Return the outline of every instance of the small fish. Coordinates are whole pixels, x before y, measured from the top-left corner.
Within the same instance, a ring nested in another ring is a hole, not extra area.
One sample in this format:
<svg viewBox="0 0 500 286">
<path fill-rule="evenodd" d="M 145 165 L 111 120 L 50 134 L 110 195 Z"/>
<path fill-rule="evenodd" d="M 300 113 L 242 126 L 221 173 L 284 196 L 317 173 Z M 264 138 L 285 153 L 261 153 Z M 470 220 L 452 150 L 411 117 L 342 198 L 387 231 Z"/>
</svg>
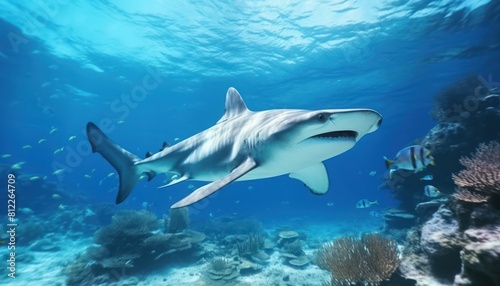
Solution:
<svg viewBox="0 0 500 286">
<path fill-rule="evenodd" d="M 5 159 L 8 158 L 9 158 L 13 155 L 9 154 L 5 154 L 1 155 L 1 158 Z"/>
<path fill-rule="evenodd" d="M 378 201 L 379 200 L 372 201 L 374 202 L 371 202 L 366 199 L 363 199 L 359 201 L 356 204 L 356 208 L 367 208 L 374 204 L 379 204 Z"/>
<path fill-rule="evenodd" d="M 33 176 L 28 179 L 31 181 L 33 181 L 41 179 L 41 177 L 37 176 Z"/>
<path fill-rule="evenodd" d="M 11 166 L 11 169 L 14 170 L 20 170 L 22 167 L 26 162 L 22 161 L 24 162 L 19 162 Z"/>
<path fill-rule="evenodd" d="M 116 124 L 122 124 L 126 122 L 124 120 L 120 120 L 116 122 L 118 123 Z"/>
<path fill-rule="evenodd" d="M 58 207 L 59 210 L 65 210 L 66 209 L 66 205 L 62 204 L 61 203 Z"/>
<path fill-rule="evenodd" d="M 52 128 L 49 132 L 49 134 L 51 134 L 55 133 L 58 129 L 54 127 L 52 127 Z"/>
<path fill-rule="evenodd" d="M 176 137 L 175 139 L 174 137 L 174 141 L 180 141 L 180 138 Z"/>
<path fill-rule="evenodd" d="M 432 156 L 430 151 L 424 147 L 419 145 L 413 145 L 400 150 L 397 154 L 395 160 L 390 160 L 385 157 L 384 158 L 387 169 L 397 169 L 412 170 L 416 172 L 421 171 L 429 165 L 435 165 L 434 160 Z"/>
<path fill-rule="evenodd" d="M 433 175 L 427 175 L 421 178 L 419 179 L 421 180 L 428 181 L 433 180 Z"/>
<path fill-rule="evenodd" d="M 375 176 L 377 172 L 375 171 L 370 171 L 369 175 L 371 176 Z"/>
<path fill-rule="evenodd" d="M 46 142 L 46 139 L 43 138 L 39 140 L 38 143 L 39 144 Z"/>
<path fill-rule="evenodd" d="M 57 175 L 61 174 L 66 170 L 64 169 L 60 168 L 62 169 L 58 169 L 53 172 L 52 175 Z"/>
<path fill-rule="evenodd" d="M 58 194 L 53 194 L 52 197 L 54 199 L 59 199 L 62 197 Z"/>
<path fill-rule="evenodd" d="M 89 179 L 93 178 L 92 177 L 91 175 L 87 174 L 86 175 L 85 173 L 84 178 Z"/>
<path fill-rule="evenodd" d="M 24 149 L 32 149 L 32 146 L 30 145 L 25 145 L 21 148 Z"/>
<path fill-rule="evenodd" d="M 53 153 L 54 155 L 59 153 L 63 152 L 64 148 L 65 147 L 63 147 L 56 149 Z"/>
<path fill-rule="evenodd" d="M 190 184 L 188 185 L 188 189 L 193 189 L 194 187 L 194 185 Z"/>
<path fill-rule="evenodd" d="M 329 202 L 326 204 L 328 207 L 331 207 L 335 204 L 333 202 Z"/>
<path fill-rule="evenodd" d="M 379 217 L 383 216 L 378 212 L 376 211 L 371 211 L 370 210 L 369 215 L 375 217 Z"/>
<path fill-rule="evenodd" d="M 252 190 L 253 188 L 253 186 L 248 186 L 248 190 Z"/>
<path fill-rule="evenodd" d="M 92 175 L 94 173 L 96 169 L 94 167 L 91 171 Z"/>
<path fill-rule="evenodd" d="M 71 141 L 77 138 L 75 137 L 77 136 L 70 136 L 68 140 Z"/>
<path fill-rule="evenodd" d="M 240 202 L 241 201 L 237 200 L 233 202 L 236 204 L 239 204 Z"/>
<path fill-rule="evenodd" d="M 437 197 L 441 195 L 440 191 L 435 187 L 431 185 L 426 185 L 424 188 L 424 194 L 428 197 L 433 198 Z"/>
</svg>

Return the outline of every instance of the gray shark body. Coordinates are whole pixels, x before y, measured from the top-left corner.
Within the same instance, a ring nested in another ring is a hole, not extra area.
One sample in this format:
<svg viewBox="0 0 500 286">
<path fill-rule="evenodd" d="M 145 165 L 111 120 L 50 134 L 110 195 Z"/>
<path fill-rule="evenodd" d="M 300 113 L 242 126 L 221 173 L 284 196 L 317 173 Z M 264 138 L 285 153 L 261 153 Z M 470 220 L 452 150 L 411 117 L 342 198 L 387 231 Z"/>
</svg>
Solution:
<svg viewBox="0 0 500 286">
<path fill-rule="evenodd" d="M 172 208 L 184 207 L 197 202 L 236 180 L 249 180 L 272 177 L 287 174 L 291 177 L 300 180 L 315 194 L 325 194 L 329 188 L 328 175 L 322 161 L 344 152 L 354 146 L 361 137 L 378 129 L 382 119 L 381 114 L 369 109 L 332 109 L 312 111 L 308 110 L 284 109 L 255 112 L 248 109 L 237 90 L 229 87 L 226 97 L 225 114 L 215 125 L 197 134 L 146 158 L 142 159 L 122 148 L 113 142 L 94 124 L 90 122 L 87 126 L 87 133 L 93 152 L 98 152 L 114 166 L 119 175 L 120 184 L 116 204 L 121 203 L 130 193 L 143 174 L 147 174 L 149 181 L 158 173 L 165 173 L 171 180 L 168 186 L 187 180 L 209 181 L 209 183 L 197 189 L 185 198 L 174 204 Z"/>
</svg>

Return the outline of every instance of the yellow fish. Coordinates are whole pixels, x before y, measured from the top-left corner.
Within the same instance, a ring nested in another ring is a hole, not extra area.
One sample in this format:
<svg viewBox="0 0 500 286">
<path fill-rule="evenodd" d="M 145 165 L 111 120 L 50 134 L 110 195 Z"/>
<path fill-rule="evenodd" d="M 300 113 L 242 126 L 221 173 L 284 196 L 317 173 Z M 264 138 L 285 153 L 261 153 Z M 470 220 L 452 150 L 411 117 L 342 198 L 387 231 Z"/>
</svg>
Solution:
<svg viewBox="0 0 500 286">
<path fill-rule="evenodd" d="M 66 170 L 64 169 L 59 169 L 55 170 L 52 174 L 54 175 L 58 175 L 64 172 Z"/>
<path fill-rule="evenodd" d="M 53 127 L 49 132 L 49 134 L 52 134 L 58 130 L 57 128 Z"/>
<path fill-rule="evenodd" d="M 54 151 L 54 155 L 59 153 L 63 152 L 64 148 L 65 147 L 60 147 L 62 148 L 57 149 Z"/>
<path fill-rule="evenodd" d="M 32 146 L 30 145 L 25 145 L 21 148 L 26 149 L 32 149 Z"/>
<path fill-rule="evenodd" d="M 43 139 L 43 138 L 39 140 L 38 143 L 39 144 L 46 142 L 46 139 Z"/>
<path fill-rule="evenodd" d="M 77 136 L 70 136 L 69 139 L 69 141 L 71 141 L 77 138 L 75 137 Z"/>
<path fill-rule="evenodd" d="M 59 199 L 62 197 L 58 194 L 53 194 L 52 197 L 54 199 Z"/>
<path fill-rule="evenodd" d="M 0 157 L 3 158 L 8 158 L 12 156 L 11 154 L 4 154 Z"/>
<path fill-rule="evenodd" d="M 25 163 L 24 160 L 23 162 L 19 162 L 11 166 L 11 169 L 16 170 L 20 170 Z"/>
</svg>

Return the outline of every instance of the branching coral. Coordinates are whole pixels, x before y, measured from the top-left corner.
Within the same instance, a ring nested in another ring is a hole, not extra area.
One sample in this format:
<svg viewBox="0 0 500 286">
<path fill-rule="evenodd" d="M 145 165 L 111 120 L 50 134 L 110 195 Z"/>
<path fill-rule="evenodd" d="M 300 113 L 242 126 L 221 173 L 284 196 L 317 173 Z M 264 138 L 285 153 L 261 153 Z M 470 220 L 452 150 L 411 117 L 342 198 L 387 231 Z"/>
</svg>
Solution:
<svg viewBox="0 0 500 286">
<path fill-rule="evenodd" d="M 453 174 L 452 177 L 456 185 L 463 189 L 475 192 L 479 192 L 488 195 L 500 193 L 500 142 L 493 141 L 487 144 L 481 143 L 474 153 L 469 157 L 463 157 L 460 159 L 460 163 L 467 168 L 457 174 Z"/>
<path fill-rule="evenodd" d="M 289 243 L 285 243 L 283 249 L 286 253 L 289 253 L 298 256 L 300 256 L 304 254 L 303 249 L 302 251 L 300 240 L 296 240 L 294 241 Z"/>
<path fill-rule="evenodd" d="M 246 240 L 242 242 L 237 244 L 237 249 L 240 256 L 257 254 L 256 253 L 264 247 L 264 238 L 260 235 L 253 234 L 248 236 Z"/>
<path fill-rule="evenodd" d="M 100 244 L 106 247 L 112 254 L 121 253 L 136 252 L 136 246 L 142 242 L 143 240 L 152 235 L 152 231 L 156 230 L 159 226 L 159 222 L 153 213 L 142 211 L 121 211 L 113 216 L 111 224 L 97 231 L 95 235 L 95 241 Z"/>
<path fill-rule="evenodd" d="M 189 224 L 189 209 L 186 207 L 183 208 L 180 208 L 170 209 L 168 218 L 166 218 L 166 232 L 170 233 L 174 233 L 186 230 Z"/>
<path fill-rule="evenodd" d="M 399 265 L 399 260 L 396 241 L 386 238 L 378 234 L 365 234 L 360 239 L 350 236 L 342 237 L 324 245 L 317 253 L 315 261 L 318 266 L 331 272 L 332 276 L 331 285 L 344 285 L 359 283 L 377 285 L 381 282 L 389 278 Z"/>
<path fill-rule="evenodd" d="M 454 194 L 453 193 L 453 197 L 457 200 L 465 202 L 474 203 L 482 203 L 487 201 L 488 200 L 488 196 L 482 193 L 474 191 L 471 191 L 467 189 L 462 188 L 458 188 Z"/>
</svg>

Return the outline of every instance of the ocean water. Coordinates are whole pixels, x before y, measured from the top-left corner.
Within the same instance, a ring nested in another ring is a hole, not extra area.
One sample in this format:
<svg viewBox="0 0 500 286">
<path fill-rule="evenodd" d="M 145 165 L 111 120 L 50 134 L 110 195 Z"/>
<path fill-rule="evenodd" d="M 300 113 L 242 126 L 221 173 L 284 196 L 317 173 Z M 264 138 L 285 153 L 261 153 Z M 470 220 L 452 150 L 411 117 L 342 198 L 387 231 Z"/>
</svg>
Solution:
<svg viewBox="0 0 500 286">
<path fill-rule="evenodd" d="M 436 123 L 430 116 L 435 95 L 450 83 L 468 74 L 478 74 L 491 86 L 500 86 L 500 6 L 498 1 L 477 0 L 463 1 L 323 1 L 319 0 L 255 1 L 66 1 L 5 1 L 0 1 L 0 25 L 1 151 L 0 165 L 8 167 L 23 161 L 16 174 L 51 182 L 82 200 L 61 201 L 50 193 L 27 197 L 17 201 L 16 209 L 29 208 L 39 217 L 69 209 L 98 204 L 110 204 L 115 210 L 141 210 L 145 206 L 160 217 L 175 203 L 206 182 L 188 181 L 158 190 L 165 182 L 162 175 L 149 182 L 141 181 L 126 201 L 115 207 L 118 179 L 112 166 L 97 154 L 91 153 L 85 130 L 88 121 L 107 126 L 107 135 L 123 147 L 142 158 L 147 151 L 155 152 L 166 142 L 173 145 L 215 124 L 224 112 L 225 93 L 229 87 L 236 87 L 251 110 L 283 109 L 368 108 L 378 111 L 384 118 L 379 130 L 362 138 L 351 150 L 325 161 L 330 183 L 330 192 L 321 196 L 312 195 L 302 183 L 284 176 L 266 179 L 232 183 L 205 201 L 191 207 L 191 221 L 200 221 L 220 216 L 233 215 L 256 218 L 265 225 L 293 224 L 311 228 L 318 224 L 340 224 L 373 230 L 382 227 L 382 220 L 369 215 L 369 211 L 379 211 L 399 205 L 389 191 L 377 189 L 386 170 L 382 156 L 394 157 L 399 150 L 425 135 Z M 380 203 L 366 209 L 356 209 L 356 203 L 363 199 Z M 2 194 L 1 217 L 7 221 L 7 207 Z M 19 186 L 17 191 L 22 198 L 23 188 Z"/>
</svg>

